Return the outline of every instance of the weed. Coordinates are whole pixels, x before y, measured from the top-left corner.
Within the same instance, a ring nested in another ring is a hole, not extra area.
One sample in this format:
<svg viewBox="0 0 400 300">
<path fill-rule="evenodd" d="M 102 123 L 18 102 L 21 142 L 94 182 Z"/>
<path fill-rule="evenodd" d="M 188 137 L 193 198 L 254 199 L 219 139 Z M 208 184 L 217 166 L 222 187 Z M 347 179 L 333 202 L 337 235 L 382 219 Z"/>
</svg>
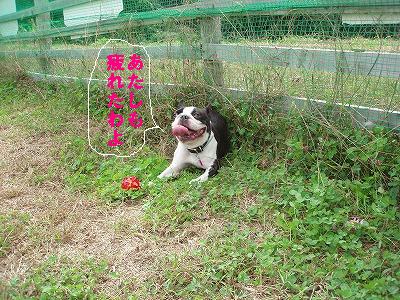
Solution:
<svg viewBox="0 0 400 300">
<path fill-rule="evenodd" d="M 79 261 L 73 261 L 64 257 L 50 256 L 47 260 L 34 270 L 23 280 L 15 278 L 11 281 L 8 290 L 8 296 L 12 299 L 32 299 L 36 298 L 45 299 L 105 299 L 107 298 L 95 289 L 96 285 L 117 276 L 108 267 L 106 262 L 102 261 L 98 262 L 92 259 L 88 259 Z"/>
<path fill-rule="evenodd" d="M 10 249 L 13 241 L 18 238 L 21 232 L 27 224 L 31 216 L 25 213 L 14 212 L 12 213 L 4 214 L 0 214 L 0 257 L 6 256 Z"/>
</svg>

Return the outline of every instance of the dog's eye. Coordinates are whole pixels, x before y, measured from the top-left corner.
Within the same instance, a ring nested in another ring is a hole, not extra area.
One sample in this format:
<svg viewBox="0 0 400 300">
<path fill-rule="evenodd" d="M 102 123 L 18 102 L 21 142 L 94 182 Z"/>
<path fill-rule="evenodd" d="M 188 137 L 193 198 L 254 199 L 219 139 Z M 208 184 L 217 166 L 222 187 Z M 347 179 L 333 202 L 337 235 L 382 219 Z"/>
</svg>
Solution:
<svg viewBox="0 0 400 300">
<path fill-rule="evenodd" d="M 192 114 L 194 115 L 193 116 L 196 118 L 200 117 L 200 114 L 196 112 Z"/>
</svg>

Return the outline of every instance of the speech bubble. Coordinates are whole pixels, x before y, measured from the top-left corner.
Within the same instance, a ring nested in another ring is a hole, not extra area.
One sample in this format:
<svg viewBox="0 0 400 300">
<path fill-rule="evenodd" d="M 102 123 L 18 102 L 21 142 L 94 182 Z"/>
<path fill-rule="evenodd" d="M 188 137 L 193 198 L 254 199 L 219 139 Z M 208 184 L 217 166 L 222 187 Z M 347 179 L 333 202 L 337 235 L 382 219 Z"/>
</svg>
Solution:
<svg viewBox="0 0 400 300">
<path fill-rule="evenodd" d="M 101 46 L 99 50 L 87 84 L 87 136 L 89 145 L 92 150 L 96 153 L 102 156 L 113 156 L 121 158 L 126 158 L 131 157 L 137 154 L 141 150 L 142 150 L 146 143 L 146 133 L 151 130 L 159 129 L 163 131 L 157 124 L 154 118 L 152 105 L 151 98 L 151 62 L 145 46 L 132 44 L 122 39 L 109 39 L 105 44 Z M 91 82 L 95 80 L 98 81 L 104 81 L 102 80 L 94 79 L 93 75 L 96 69 L 100 55 L 103 50 L 110 42 L 122 42 L 128 44 L 132 49 L 137 48 L 141 48 L 147 57 L 148 63 L 148 82 L 144 83 L 148 85 L 148 98 L 151 118 L 154 126 L 147 128 L 143 132 L 143 142 L 139 148 L 127 155 L 120 155 L 113 153 L 104 153 L 100 151 L 93 146 L 91 137 L 90 132 L 90 122 L 91 124 L 90 115 L 90 90 Z"/>
</svg>

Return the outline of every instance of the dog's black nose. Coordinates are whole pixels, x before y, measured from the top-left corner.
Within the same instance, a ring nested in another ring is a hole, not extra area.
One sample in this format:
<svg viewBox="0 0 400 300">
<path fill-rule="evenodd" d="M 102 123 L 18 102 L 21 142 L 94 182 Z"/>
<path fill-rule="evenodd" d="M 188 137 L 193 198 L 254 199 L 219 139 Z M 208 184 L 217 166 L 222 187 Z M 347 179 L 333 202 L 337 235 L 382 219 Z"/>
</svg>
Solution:
<svg viewBox="0 0 400 300">
<path fill-rule="evenodd" d="M 190 118 L 186 115 L 181 115 L 181 117 L 179 117 L 183 120 L 186 120 Z"/>
</svg>

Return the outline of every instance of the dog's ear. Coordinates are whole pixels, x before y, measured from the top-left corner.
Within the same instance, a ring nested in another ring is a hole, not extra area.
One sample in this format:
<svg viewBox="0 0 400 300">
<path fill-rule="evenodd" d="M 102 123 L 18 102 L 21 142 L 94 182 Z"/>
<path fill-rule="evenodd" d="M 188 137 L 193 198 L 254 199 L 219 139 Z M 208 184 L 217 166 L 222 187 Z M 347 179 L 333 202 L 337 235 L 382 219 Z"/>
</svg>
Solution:
<svg viewBox="0 0 400 300">
<path fill-rule="evenodd" d="M 176 110 L 178 110 L 185 107 L 185 105 L 183 101 L 179 101 L 179 102 L 176 107 Z"/>
<path fill-rule="evenodd" d="M 208 115 L 212 109 L 212 105 L 209 103 L 205 108 L 205 109 L 207 113 Z"/>
</svg>

